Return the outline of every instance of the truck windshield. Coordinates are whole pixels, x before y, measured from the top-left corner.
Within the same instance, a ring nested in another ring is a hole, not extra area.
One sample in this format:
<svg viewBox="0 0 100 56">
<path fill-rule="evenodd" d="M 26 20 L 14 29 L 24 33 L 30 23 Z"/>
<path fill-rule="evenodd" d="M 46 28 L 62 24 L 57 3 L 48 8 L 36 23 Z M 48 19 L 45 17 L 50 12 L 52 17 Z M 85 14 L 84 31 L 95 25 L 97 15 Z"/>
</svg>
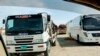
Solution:
<svg viewBox="0 0 100 56">
<path fill-rule="evenodd" d="M 92 31 L 99 30 L 100 30 L 100 18 L 85 18 L 83 21 L 83 29 L 86 30 L 92 30 L 90 31 L 94 30 Z"/>
<path fill-rule="evenodd" d="M 6 31 L 6 33 L 11 34 L 25 33 L 29 34 L 33 34 L 42 33 L 43 32 L 43 28 L 42 19 L 40 18 L 29 18 L 21 19 L 19 18 L 15 19 L 11 19 L 11 18 L 7 20 Z"/>
</svg>

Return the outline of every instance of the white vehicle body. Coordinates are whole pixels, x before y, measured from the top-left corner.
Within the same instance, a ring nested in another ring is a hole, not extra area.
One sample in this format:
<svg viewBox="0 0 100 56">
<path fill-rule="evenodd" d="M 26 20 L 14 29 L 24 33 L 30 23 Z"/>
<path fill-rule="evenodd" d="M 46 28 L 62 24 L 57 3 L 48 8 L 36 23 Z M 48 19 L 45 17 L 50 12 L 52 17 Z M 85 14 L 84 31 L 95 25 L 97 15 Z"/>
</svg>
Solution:
<svg viewBox="0 0 100 56">
<path fill-rule="evenodd" d="M 99 22 L 100 18 L 100 14 L 93 14 L 89 15 L 82 15 L 78 17 L 77 17 L 69 22 L 67 24 L 67 32 L 69 35 L 71 37 L 79 42 L 89 43 L 93 42 L 94 43 L 100 43 L 100 31 L 99 26 L 100 28 Z M 83 22 L 84 20 L 84 24 Z M 86 28 L 87 26 L 87 30 Z M 88 20 L 89 20 L 89 21 L 88 22 Z M 94 23 L 93 24 L 93 22 L 94 22 Z M 98 29 L 97 30 L 97 28 L 98 28 Z"/>
<path fill-rule="evenodd" d="M 48 16 L 48 15 L 44 13 L 45 14 L 41 13 L 40 14 L 26 15 L 20 15 L 8 16 L 8 18 L 13 17 L 11 18 L 15 17 L 19 17 L 17 18 L 23 17 L 21 18 L 28 17 L 36 17 L 34 15 L 38 16 L 37 15 L 41 16 L 42 23 L 41 21 L 40 21 L 42 25 L 41 27 L 43 27 L 42 32 L 40 30 L 32 32 L 34 31 L 30 29 L 32 28 L 29 28 L 29 29 L 25 31 L 24 28 L 25 30 L 25 26 L 21 31 L 17 32 L 16 30 L 11 32 L 10 29 L 8 33 L 7 32 L 7 23 L 10 24 L 8 23 L 9 21 L 8 22 L 6 21 L 5 32 L 6 42 L 6 46 L 9 53 L 27 53 L 32 52 L 30 53 L 35 52 L 44 52 L 49 48 L 50 48 L 49 42 L 53 44 L 55 43 L 56 39 L 56 32 L 54 33 L 52 33 L 53 29 L 52 27 L 54 26 L 52 21 L 50 20 L 50 16 Z M 30 27 L 36 25 L 35 27 L 35 29 L 37 29 L 39 28 L 36 28 L 37 26 L 40 27 L 33 22 L 33 25 L 31 24 L 30 23 Z M 19 23 L 22 23 L 20 21 L 19 19 Z M 26 24 L 27 24 L 29 23 L 23 22 Z M 8 26 L 13 27 L 11 25 Z M 8 19 L 6 20 L 10 20 L 10 19 Z M 24 19 L 22 20 L 27 20 L 25 19 Z M 48 20 L 49 17 L 49 22 Z M 30 19 L 30 21 L 29 24 L 31 21 Z M 9 22 L 11 23 L 13 22 Z M 12 18 L 11 21 L 12 19 L 13 20 Z"/>
</svg>

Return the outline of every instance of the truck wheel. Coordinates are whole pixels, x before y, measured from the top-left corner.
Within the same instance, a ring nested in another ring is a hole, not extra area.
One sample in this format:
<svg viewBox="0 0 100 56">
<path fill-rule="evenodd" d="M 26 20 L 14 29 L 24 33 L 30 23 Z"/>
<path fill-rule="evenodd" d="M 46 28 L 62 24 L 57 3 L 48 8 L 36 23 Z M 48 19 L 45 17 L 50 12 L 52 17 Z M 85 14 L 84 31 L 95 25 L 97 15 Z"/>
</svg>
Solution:
<svg viewBox="0 0 100 56">
<path fill-rule="evenodd" d="M 44 50 L 44 56 L 49 56 L 50 50 L 50 45 L 51 47 L 50 42 L 48 42 L 48 46 L 46 50 L 45 52 Z"/>
<path fill-rule="evenodd" d="M 49 50 L 47 50 L 44 52 L 44 56 L 49 56 Z"/>
<path fill-rule="evenodd" d="M 52 46 L 56 46 L 56 40 L 53 44 L 52 42 Z"/>
</svg>

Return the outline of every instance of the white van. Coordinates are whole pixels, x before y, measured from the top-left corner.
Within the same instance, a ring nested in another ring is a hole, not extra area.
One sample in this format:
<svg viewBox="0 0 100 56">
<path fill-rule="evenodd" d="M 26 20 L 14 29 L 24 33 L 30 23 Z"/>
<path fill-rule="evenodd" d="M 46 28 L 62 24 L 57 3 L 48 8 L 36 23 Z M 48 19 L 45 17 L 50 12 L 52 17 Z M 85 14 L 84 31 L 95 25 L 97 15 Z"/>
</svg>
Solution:
<svg viewBox="0 0 100 56">
<path fill-rule="evenodd" d="M 90 43 L 100 43 L 100 14 L 92 14 L 90 15 L 83 15 L 79 16 L 72 20 L 67 23 L 67 32 L 69 35 L 69 36 L 73 38 L 79 42 Z"/>
</svg>

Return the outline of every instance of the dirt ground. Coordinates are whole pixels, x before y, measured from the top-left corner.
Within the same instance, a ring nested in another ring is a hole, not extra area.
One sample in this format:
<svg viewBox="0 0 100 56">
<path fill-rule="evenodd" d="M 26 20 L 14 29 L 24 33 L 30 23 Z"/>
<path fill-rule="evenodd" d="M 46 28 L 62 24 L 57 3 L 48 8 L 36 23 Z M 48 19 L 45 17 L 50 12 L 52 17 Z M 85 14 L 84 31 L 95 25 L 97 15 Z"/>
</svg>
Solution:
<svg viewBox="0 0 100 56">
<path fill-rule="evenodd" d="M 57 38 L 57 45 L 53 47 L 51 47 L 50 54 L 50 56 L 100 56 L 99 50 L 100 52 L 100 45 L 96 44 L 78 44 L 75 40 L 71 39 L 70 40 L 66 34 L 62 35 L 58 35 Z M 44 56 L 42 55 L 37 55 L 40 56 Z"/>
<path fill-rule="evenodd" d="M 57 46 L 51 48 L 50 56 L 100 56 L 100 52 L 99 54 L 100 49 L 100 45 L 94 44 L 79 44 L 74 40 L 70 40 L 66 38 L 69 36 L 65 35 L 58 35 L 57 44 Z"/>
</svg>

